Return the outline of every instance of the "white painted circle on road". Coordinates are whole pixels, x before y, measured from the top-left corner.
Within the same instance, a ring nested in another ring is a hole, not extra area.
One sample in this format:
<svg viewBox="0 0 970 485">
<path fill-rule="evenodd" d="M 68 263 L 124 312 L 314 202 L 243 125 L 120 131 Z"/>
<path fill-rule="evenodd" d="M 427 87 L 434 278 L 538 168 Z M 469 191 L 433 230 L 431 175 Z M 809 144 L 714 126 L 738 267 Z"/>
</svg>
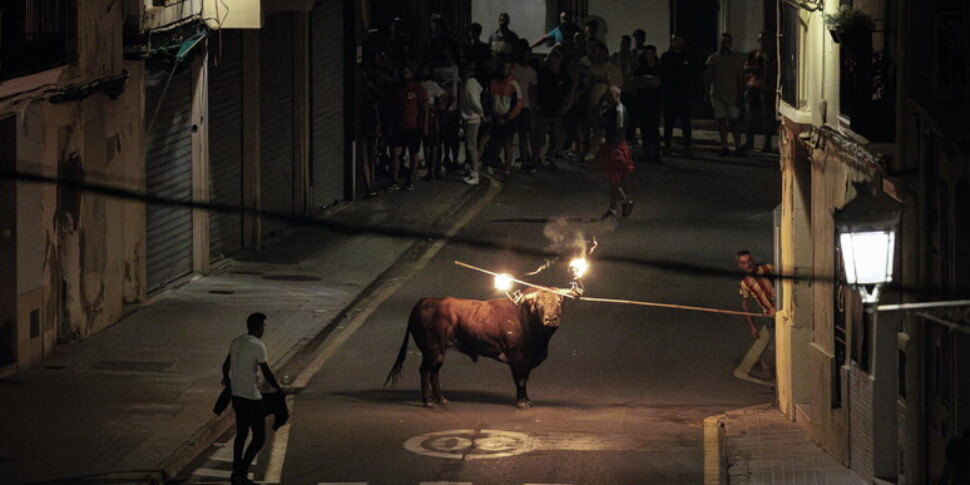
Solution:
<svg viewBox="0 0 970 485">
<path fill-rule="evenodd" d="M 404 448 L 412 452 L 427 456 L 452 459 L 480 459 L 508 457 L 529 452 L 536 448 L 537 441 L 525 433 L 497 430 L 482 430 L 462 429 L 429 433 L 410 438 L 404 442 Z"/>
</svg>

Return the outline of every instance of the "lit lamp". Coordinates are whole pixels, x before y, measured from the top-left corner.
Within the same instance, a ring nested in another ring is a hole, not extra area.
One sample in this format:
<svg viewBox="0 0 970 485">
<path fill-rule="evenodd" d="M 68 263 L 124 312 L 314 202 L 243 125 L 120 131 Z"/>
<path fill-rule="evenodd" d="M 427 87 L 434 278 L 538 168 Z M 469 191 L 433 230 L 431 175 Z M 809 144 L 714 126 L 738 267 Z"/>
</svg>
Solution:
<svg viewBox="0 0 970 485">
<path fill-rule="evenodd" d="M 835 213 L 834 217 L 843 259 L 847 283 L 858 288 L 864 304 L 872 304 L 878 302 L 880 286 L 892 280 L 895 243 L 895 239 L 899 224 L 901 211 L 900 203 L 888 196 L 875 184 L 855 184 L 858 195 Z"/>
</svg>

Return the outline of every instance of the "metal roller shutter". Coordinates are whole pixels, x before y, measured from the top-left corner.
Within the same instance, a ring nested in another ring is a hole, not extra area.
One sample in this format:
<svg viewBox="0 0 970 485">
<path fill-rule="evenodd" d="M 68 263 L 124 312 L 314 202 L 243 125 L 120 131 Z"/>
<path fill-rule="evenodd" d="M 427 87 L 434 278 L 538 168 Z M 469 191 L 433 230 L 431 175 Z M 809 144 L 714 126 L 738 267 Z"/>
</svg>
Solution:
<svg viewBox="0 0 970 485">
<path fill-rule="evenodd" d="M 261 210 L 289 214 L 293 212 L 294 175 L 293 171 L 294 149 L 293 75 L 294 41 L 292 31 L 293 23 L 292 14 L 276 14 L 267 16 L 265 25 L 261 32 L 260 72 L 261 78 L 260 92 L 261 96 L 260 181 Z M 276 220 L 263 218 L 262 223 L 262 233 L 264 237 L 281 228 L 282 224 Z"/>
<path fill-rule="evenodd" d="M 312 99 L 311 116 L 313 206 L 318 207 L 329 205 L 344 198 L 345 173 L 344 156 L 344 118 L 343 105 L 344 101 L 343 14 L 343 2 L 336 0 L 326 0 L 318 5 L 312 13 L 311 42 L 311 95 Z"/>
<path fill-rule="evenodd" d="M 218 37 L 210 41 L 209 90 L 209 119 L 210 201 L 215 204 L 234 206 L 242 206 L 242 152 L 243 128 L 242 33 L 237 30 L 223 30 L 221 34 L 221 46 Z M 242 213 L 211 212 L 210 217 L 210 261 L 217 261 L 229 256 L 242 249 Z"/>
<path fill-rule="evenodd" d="M 146 115 L 150 120 L 161 101 L 161 106 L 151 131 L 146 134 L 147 155 L 146 166 L 146 191 L 153 196 L 182 201 L 192 201 L 192 70 L 186 69 L 173 76 L 163 100 L 162 93 L 169 73 L 159 73 L 151 75 L 146 88 Z M 148 291 L 154 290 L 192 271 L 193 231 L 191 210 L 167 204 L 149 203 L 146 207 L 146 256 Z"/>
</svg>

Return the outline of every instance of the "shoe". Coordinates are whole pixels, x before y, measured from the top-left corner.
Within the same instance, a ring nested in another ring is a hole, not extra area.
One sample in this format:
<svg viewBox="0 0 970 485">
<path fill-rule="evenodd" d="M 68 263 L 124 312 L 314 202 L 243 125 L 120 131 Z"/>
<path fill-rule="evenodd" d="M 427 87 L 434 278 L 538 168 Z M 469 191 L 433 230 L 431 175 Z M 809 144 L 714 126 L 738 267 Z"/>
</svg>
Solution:
<svg viewBox="0 0 970 485">
<path fill-rule="evenodd" d="M 617 213 L 615 209 L 611 208 L 607 210 L 603 216 L 601 216 L 601 219 L 606 219 L 614 217 L 618 216 L 617 215 Z"/>
<path fill-rule="evenodd" d="M 495 171 L 493 167 L 489 166 L 485 168 L 485 170 L 488 175 L 494 175 Z"/>
<path fill-rule="evenodd" d="M 622 215 L 624 218 L 629 216 L 632 212 L 634 206 L 634 202 L 632 200 L 628 200 L 623 202 L 621 207 L 622 209 Z"/>
<path fill-rule="evenodd" d="M 408 191 L 412 191 L 415 190 L 415 186 L 413 183 L 409 182 L 404 186 L 404 190 Z"/>
<path fill-rule="evenodd" d="M 399 182 L 395 182 L 388 187 L 388 190 L 395 190 L 393 191 L 399 190 L 401 189 L 401 185 Z"/>
<path fill-rule="evenodd" d="M 464 183 L 471 185 L 478 185 L 480 182 L 478 172 L 472 171 L 463 178 Z"/>
<path fill-rule="evenodd" d="M 723 157 L 727 157 L 731 155 L 731 151 L 726 147 L 722 147 L 719 152 L 719 156 Z"/>
<path fill-rule="evenodd" d="M 376 191 L 372 190 L 367 193 L 367 197 L 375 197 L 379 194 Z"/>
<path fill-rule="evenodd" d="M 532 174 L 536 173 L 537 170 L 535 166 L 531 164 L 527 164 L 523 166 L 522 167 L 522 171 L 527 173 Z"/>
</svg>

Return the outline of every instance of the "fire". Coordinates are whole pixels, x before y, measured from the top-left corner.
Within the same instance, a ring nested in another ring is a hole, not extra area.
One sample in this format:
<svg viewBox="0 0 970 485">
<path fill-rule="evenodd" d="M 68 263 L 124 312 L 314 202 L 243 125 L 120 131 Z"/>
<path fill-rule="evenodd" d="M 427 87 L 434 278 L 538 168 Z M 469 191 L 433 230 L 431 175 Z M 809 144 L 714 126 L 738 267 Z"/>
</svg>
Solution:
<svg viewBox="0 0 970 485">
<path fill-rule="evenodd" d="M 589 269 L 589 265 L 588 261 L 584 258 L 574 258 L 569 264 L 569 269 L 574 279 L 580 279 L 586 274 Z"/>
<path fill-rule="evenodd" d="M 495 283 L 494 281 L 495 288 L 501 291 L 508 291 L 512 288 L 513 284 L 513 277 L 506 273 L 495 275 Z"/>
</svg>

